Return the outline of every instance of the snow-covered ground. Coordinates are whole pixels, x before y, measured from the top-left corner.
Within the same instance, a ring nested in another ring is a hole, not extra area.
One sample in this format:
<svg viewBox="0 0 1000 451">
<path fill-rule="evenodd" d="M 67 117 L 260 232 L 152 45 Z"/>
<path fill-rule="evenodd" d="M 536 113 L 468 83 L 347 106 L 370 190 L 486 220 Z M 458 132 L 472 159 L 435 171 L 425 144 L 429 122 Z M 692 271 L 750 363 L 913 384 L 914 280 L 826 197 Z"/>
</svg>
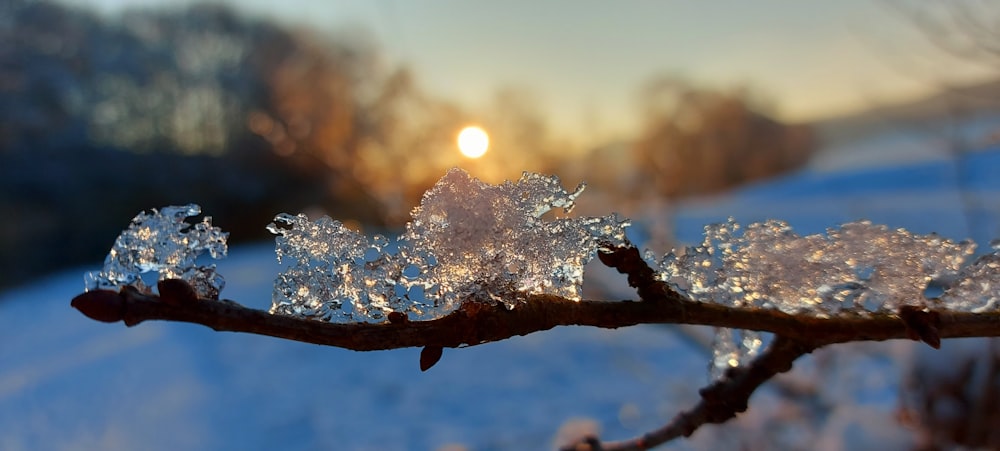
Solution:
<svg viewBox="0 0 1000 451">
<path fill-rule="evenodd" d="M 613 331 L 570 327 L 465 349 L 447 350 L 439 363 L 424 374 L 418 370 L 418 349 L 360 353 L 248 335 L 219 333 L 195 325 L 152 322 L 130 328 L 93 322 L 69 307 L 69 300 L 83 289 L 82 273 L 95 267 L 63 272 L 0 295 L 0 450 L 70 449 L 145 450 L 168 449 L 439 449 L 453 443 L 477 450 L 550 448 L 558 430 L 568 422 L 580 427 L 594 422 L 605 438 L 624 438 L 651 429 L 693 403 L 706 380 L 708 354 L 697 341 L 666 327 L 636 327 Z M 810 169 L 719 197 L 688 202 L 672 210 L 678 237 L 697 242 L 702 225 L 732 216 L 743 223 L 771 218 L 786 219 L 801 233 L 813 233 L 842 222 L 865 218 L 922 233 L 935 231 L 955 240 L 971 236 L 982 244 L 1000 235 L 1000 148 L 968 154 L 961 162 L 931 158 L 917 163 L 834 171 Z M 786 442 L 831 449 L 894 449 L 912 445 L 911 439 L 892 417 L 904 361 L 914 353 L 907 342 L 857 346 L 848 352 L 816 355 L 799 363 L 787 383 L 814 383 L 822 372 L 820 424 L 806 425 L 788 415 L 785 403 L 768 390 L 753 397 L 749 413 L 727 428 L 706 427 L 691 440 L 673 446 L 707 448 L 723 443 L 748 447 L 764 446 L 762 435 L 780 434 Z M 228 283 L 223 296 L 254 307 L 267 308 L 276 267 L 270 245 L 236 248 L 218 266 Z M 786 417 L 775 430 L 771 419 Z"/>
<path fill-rule="evenodd" d="M 674 216 L 677 238 L 684 243 L 699 242 L 703 224 L 723 221 L 730 216 L 742 223 L 760 222 L 770 218 L 786 220 L 800 234 L 818 233 L 833 225 L 864 219 L 894 228 L 901 227 L 920 234 L 935 233 L 956 240 L 971 238 L 984 247 L 992 239 L 1000 237 L 1000 178 L 995 176 L 1000 168 L 1000 146 L 964 154 L 960 159 L 944 158 L 922 159 L 912 163 L 902 162 L 892 166 L 862 167 L 849 170 L 829 172 L 810 168 L 771 180 L 754 184 L 723 196 L 690 200 L 677 206 Z"/>
</svg>

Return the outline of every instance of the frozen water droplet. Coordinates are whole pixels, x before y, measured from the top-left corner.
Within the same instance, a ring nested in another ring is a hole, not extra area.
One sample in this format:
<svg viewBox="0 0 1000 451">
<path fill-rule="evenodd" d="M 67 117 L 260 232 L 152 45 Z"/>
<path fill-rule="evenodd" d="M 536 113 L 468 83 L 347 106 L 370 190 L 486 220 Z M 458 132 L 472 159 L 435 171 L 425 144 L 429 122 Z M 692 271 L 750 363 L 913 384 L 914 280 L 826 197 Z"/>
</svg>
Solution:
<svg viewBox="0 0 1000 451">
<path fill-rule="evenodd" d="M 415 279 L 419 277 L 420 273 L 420 268 L 414 264 L 410 264 L 405 267 L 403 271 L 403 276 L 410 280 Z"/>
<path fill-rule="evenodd" d="M 365 252 L 364 257 L 364 262 L 373 262 L 379 258 L 380 254 L 379 250 L 373 246 L 372 248 L 368 248 Z"/>
<path fill-rule="evenodd" d="M 144 291 L 150 291 L 141 278 L 141 274 L 154 271 L 158 273 L 158 280 L 177 278 L 187 281 L 201 297 L 216 299 L 224 286 L 224 280 L 215 270 L 214 266 L 196 266 L 196 258 L 206 251 L 213 258 L 221 258 L 226 255 L 228 234 L 211 225 L 211 217 L 205 217 L 200 223 L 190 224 L 185 219 L 199 215 L 202 209 L 195 204 L 180 206 L 170 206 L 147 213 L 143 212 L 133 218 L 129 227 L 118 236 L 106 259 L 101 271 L 88 273 L 85 277 L 86 289 L 118 289 L 128 284 Z"/>
<path fill-rule="evenodd" d="M 426 300 L 425 288 L 421 285 L 414 285 L 409 288 L 409 292 L 407 293 L 407 297 L 413 301 L 419 303 L 424 303 Z"/>
<path fill-rule="evenodd" d="M 710 380 L 717 380 L 723 377 L 728 369 L 746 365 L 758 355 L 763 344 L 763 338 L 759 332 L 737 329 L 717 328 L 713 343 L 713 358 L 710 368 Z"/>
</svg>

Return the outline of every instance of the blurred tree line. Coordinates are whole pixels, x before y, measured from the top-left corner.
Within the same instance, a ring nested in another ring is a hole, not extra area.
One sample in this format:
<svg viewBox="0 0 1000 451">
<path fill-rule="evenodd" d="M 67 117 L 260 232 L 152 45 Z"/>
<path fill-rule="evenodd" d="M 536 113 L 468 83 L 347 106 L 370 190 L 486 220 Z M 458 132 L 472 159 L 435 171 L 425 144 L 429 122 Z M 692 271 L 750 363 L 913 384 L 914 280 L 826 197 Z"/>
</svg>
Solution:
<svg viewBox="0 0 1000 451">
<path fill-rule="evenodd" d="M 358 224 L 391 227 L 400 225 L 422 193 L 450 167 L 464 163 L 454 146 L 455 132 L 474 121 L 491 131 L 491 151 L 470 171 L 485 179 L 517 178 L 522 170 L 562 173 L 571 165 L 596 188 L 620 197 L 653 194 L 670 198 L 714 191 L 795 167 L 805 161 L 813 143 L 804 129 L 785 126 L 760 111 L 745 92 L 721 93 L 674 81 L 648 87 L 644 132 L 615 158 L 628 162 L 616 176 L 617 184 L 601 184 L 606 162 L 553 137 L 529 92 L 515 89 L 500 90 L 489 110 L 475 115 L 450 102 L 427 95 L 407 68 L 385 67 L 373 42 L 360 33 L 318 34 L 240 15 L 224 6 L 198 4 L 175 10 L 127 12 L 114 21 L 84 10 L 44 1 L 8 0 L 0 8 L 0 163 L 0 287 L 61 266 L 100 261 L 127 218 L 149 207 L 197 202 L 239 243 L 269 237 L 264 227 L 278 211 L 321 211 Z"/>
<path fill-rule="evenodd" d="M 633 144 L 637 170 L 644 182 L 632 190 L 637 197 L 650 190 L 663 197 L 674 198 L 721 191 L 744 183 L 776 175 L 802 166 L 808 159 L 815 144 L 813 134 L 808 126 L 783 124 L 767 114 L 764 102 L 755 98 L 747 88 L 740 88 L 727 92 L 705 88 L 675 77 L 660 77 L 653 80 L 641 89 L 641 107 L 645 121 L 642 133 Z"/>
<path fill-rule="evenodd" d="M 119 22 L 56 3 L 19 0 L 5 3 L 0 34 L 0 138 L 0 246 L 4 250 L 0 268 L 0 286 L 38 271 L 101 258 L 127 218 L 148 207 L 197 201 L 239 242 L 266 236 L 265 226 L 276 212 L 319 208 L 369 224 L 379 224 L 383 217 L 354 164 L 365 142 L 385 134 L 376 110 L 363 104 L 379 92 L 369 77 L 375 70 L 375 50 L 356 38 L 325 39 L 260 20 L 247 19 L 222 6 L 196 5 L 183 10 L 126 12 Z"/>
</svg>

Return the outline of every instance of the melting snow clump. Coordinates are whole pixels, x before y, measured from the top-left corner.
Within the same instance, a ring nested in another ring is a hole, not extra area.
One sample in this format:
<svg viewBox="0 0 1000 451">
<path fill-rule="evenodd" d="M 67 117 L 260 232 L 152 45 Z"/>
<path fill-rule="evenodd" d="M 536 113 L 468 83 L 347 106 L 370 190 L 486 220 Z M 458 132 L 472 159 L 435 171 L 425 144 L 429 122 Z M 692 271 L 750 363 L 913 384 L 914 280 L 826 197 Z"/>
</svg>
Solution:
<svg viewBox="0 0 1000 451">
<path fill-rule="evenodd" d="M 955 283 L 941 296 L 941 300 L 946 307 L 952 310 L 980 313 L 991 311 L 1000 311 L 1000 248 L 996 251 L 982 256 L 977 261 L 963 269 Z"/>
<path fill-rule="evenodd" d="M 426 302 L 429 293 L 437 290 L 418 275 L 435 264 L 426 253 L 416 251 L 404 242 L 391 243 L 384 236 L 376 235 L 372 240 L 348 228 L 342 223 L 325 216 L 311 222 L 305 215 L 279 214 L 267 228 L 276 235 L 276 255 L 279 263 L 290 265 L 275 279 L 271 312 L 331 322 L 356 322 L 383 321 L 389 312 L 396 311 L 420 315 L 434 306 Z"/>
<path fill-rule="evenodd" d="M 705 239 L 700 246 L 688 248 L 681 254 L 669 253 L 660 263 L 659 278 L 696 300 L 740 307 L 776 309 L 789 314 L 810 314 L 822 317 L 845 314 L 895 313 L 902 305 L 930 306 L 925 292 L 932 281 L 955 280 L 963 262 L 976 248 L 970 240 L 956 243 L 933 234 L 920 236 L 901 229 L 893 230 L 866 222 L 848 223 L 819 235 L 799 236 L 784 222 L 772 220 L 743 228 L 732 220 L 725 223 L 706 226 Z M 745 363 L 757 353 L 762 343 L 761 337 L 753 332 L 720 331 L 716 339 L 714 373 L 718 375 L 727 368 Z M 968 271 L 997 271 L 997 258 L 971 267 Z M 984 294 L 975 305 L 996 305 L 995 289 L 990 302 Z M 955 289 L 979 289 L 976 283 L 966 282 Z M 966 292 L 949 292 L 944 295 L 966 298 Z"/>
<path fill-rule="evenodd" d="M 142 273 L 158 271 L 158 280 L 173 278 L 183 279 L 193 286 L 201 297 L 216 299 L 224 286 L 224 279 L 215 270 L 215 266 L 196 266 L 197 257 L 207 251 L 212 258 L 218 259 L 226 256 L 228 234 L 211 225 L 211 218 L 205 217 L 200 223 L 190 224 L 184 219 L 199 215 L 201 210 L 198 205 L 191 204 L 183 206 L 170 206 L 147 213 L 143 212 L 133 218 L 129 227 L 118 236 L 106 259 L 102 271 L 86 273 L 86 290 L 105 289 L 116 290 L 124 286 L 131 285 L 142 291 L 150 291 L 141 278 Z"/>
<path fill-rule="evenodd" d="M 467 299 L 501 302 L 512 309 L 529 294 L 551 294 L 579 300 L 584 266 L 599 250 L 627 245 L 624 230 L 629 224 L 613 215 L 603 217 L 543 219 L 544 214 L 558 207 L 568 213 L 583 190 L 583 184 L 571 193 L 563 189 L 557 177 L 525 173 L 518 182 L 492 185 L 479 181 L 460 169 L 452 169 L 423 197 L 404 233 L 395 242 L 378 235 L 372 241 L 326 216 L 311 222 L 303 215 L 279 215 L 269 228 L 276 236 L 276 250 L 279 261 L 290 266 L 276 278 L 271 312 L 338 322 L 382 322 L 390 312 L 406 313 L 410 318 L 425 320 L 445 316 Z"/>
<path fill-rule="evenodd" d="M 697 300 L 721 303 L 737 307 L 775 308 L 789 314 L 808 313 L 824 316 L 845 312 L 865 313 L 896 312 L 903 305 L 926 306 L 925 291 L 931 281 L 954 279 L 961 268 L 963 261 L 975 251 L 975 244 L 970 241 L 956 243 L 934 235 L 916 235 L 902 229 L 893 230 L 865 221 L 845 224 L 826 233 L 800 237 L 784 222 L 773 220 L 748 226 L 744 231 L 740 225 L 731 220 L 726 223 L 707 226 L 703 243 L 680 254 L 669 253 L 660 264 L 660 278 Z"/>
</svg>

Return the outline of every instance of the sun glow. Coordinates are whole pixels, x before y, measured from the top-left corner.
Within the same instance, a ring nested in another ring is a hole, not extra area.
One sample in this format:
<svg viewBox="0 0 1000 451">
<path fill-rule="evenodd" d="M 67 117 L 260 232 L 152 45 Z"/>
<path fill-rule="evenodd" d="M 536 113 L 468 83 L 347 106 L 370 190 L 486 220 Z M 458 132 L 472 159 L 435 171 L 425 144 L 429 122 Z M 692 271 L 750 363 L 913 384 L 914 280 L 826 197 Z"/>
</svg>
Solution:
<svg viewBox="0 0 1000 451">
<path fill-rule="evenodd" d="M 475 126 L 467 126 L 458 134 L 457 143 L 460 152 L 466 157 L 474 159 L 481 157 L 486 153 L 489 145 L 489 136 L 482 128 Z"/>
</svg>

